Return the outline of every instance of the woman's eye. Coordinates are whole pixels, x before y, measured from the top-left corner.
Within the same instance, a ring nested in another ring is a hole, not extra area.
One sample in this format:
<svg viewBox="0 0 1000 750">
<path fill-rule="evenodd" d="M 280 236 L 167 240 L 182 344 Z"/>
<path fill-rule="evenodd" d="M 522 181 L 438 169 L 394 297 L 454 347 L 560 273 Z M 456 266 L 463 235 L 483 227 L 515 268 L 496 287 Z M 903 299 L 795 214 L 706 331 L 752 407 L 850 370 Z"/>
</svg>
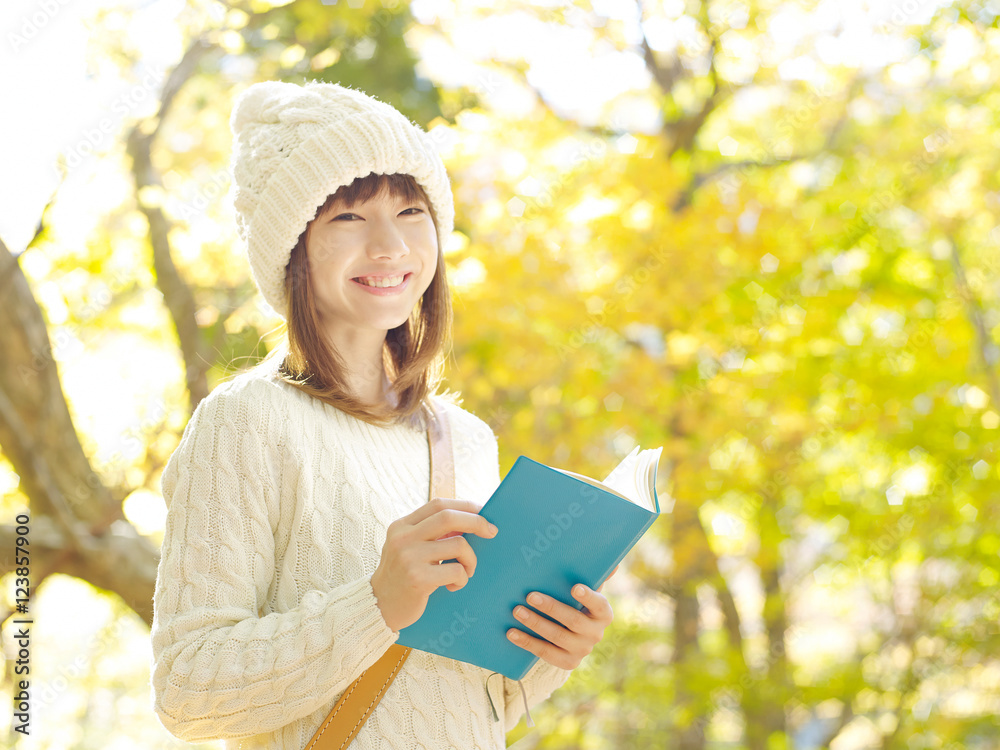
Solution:
<svg viewBox="0 0 1000 750">
<path fill-rule="evenodd" d="M 351 213 L 344 213 L 338 215 L 331 220 L 336 221 L 343 219 L 347 219 L 348 217 L 361 218 L 357 214 Z M 411 215 L 416 215 L 423 212 L 423 210 L 417 207 L 411 207 L 401 212 L 401 214 L 406 214 L 411 211 L 416 212 L 416 214 L 408 214 Z"/>
</svg>

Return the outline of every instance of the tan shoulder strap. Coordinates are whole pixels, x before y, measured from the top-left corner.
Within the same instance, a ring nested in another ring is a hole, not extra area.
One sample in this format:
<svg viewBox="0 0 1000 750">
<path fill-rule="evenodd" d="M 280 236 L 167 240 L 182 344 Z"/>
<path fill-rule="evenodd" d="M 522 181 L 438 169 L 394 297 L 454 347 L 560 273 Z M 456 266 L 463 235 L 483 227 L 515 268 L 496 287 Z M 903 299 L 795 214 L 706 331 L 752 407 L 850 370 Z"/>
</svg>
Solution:
<svg viewBox="0 0 1000 750">
<path fill-rule="evenodd" d="M 430 458 L 430 468 L 431 472 L 429 501 L 436 497 L 453 499 L 455 495 L 455 468 L 450 427 L 446 414 L 442 408 L 431 401 L 431 416 L 429 430 Z"/>
<path fill-rule="evenodd" d="M 352 741 L 371 714 L 402 667 L 411 649 L 394 643 L 377 662 L 362 673 L 345 691 L 312 737 L 305 750 L 343 750 Z M 450 429 L 446 413 L 429 398 L 428 421 L 428 438 L 430 454 L 430 476 L 428 501 L 436 497 L 453 498 L 455 489 L 454 462 Z"/>
</svg>

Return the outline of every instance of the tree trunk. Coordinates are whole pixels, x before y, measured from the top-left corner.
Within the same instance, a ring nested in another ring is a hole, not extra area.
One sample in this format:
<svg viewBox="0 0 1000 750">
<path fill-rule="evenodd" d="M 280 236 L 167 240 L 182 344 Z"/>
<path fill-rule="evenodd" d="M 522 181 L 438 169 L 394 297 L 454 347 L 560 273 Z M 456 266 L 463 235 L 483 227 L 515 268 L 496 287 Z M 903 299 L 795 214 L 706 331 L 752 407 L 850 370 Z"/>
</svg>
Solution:
<svg viewBox="0 0 1000 750">
<path fill-rule="evenodd" d="M 706 717 L 701 717 L 697 691 L 689 690 L 689 675 L 699 672 L 704 660 L 698 642 L 699 608 L 696 592 L 698 584 L 704 580 L 703 532 L 697 513 L 697 505 L 688 498 L 678 470 L 681 466 L 675 464 L 675 506 L 671 515 L 673 544 L 676 569 L 672 587 L 675 593 L 675 641 L 671 662 L 674 668 L 675 696 L 675 714 L 681 718 L 675 724 L 676 733 L 672 741 L 676 750 L 702 750 L 705 744 Z"/>
<path fill-rule="evenodd" d="M 19 488 L 29 499 L 30 579 L 34 589 L 51 573 L 63 573 L 83 578 L 98 587 L 118 593 L 148 624 L 152 619 L 152 596 L 159 555 L 151 543 L 137 533 L 122 514 L 122 498 L 105 486 L 83 451 L 64 396 L 44 317 L 14 256 L 0 240 L 0 347 L 4 352 L 5 367 L 0 368 L 0 447 L 20 478 Z M 16 531 L 12 525 L 0 527 L 0 545 L 13 550 Z M 14 570 L 14 555 L 3 555 L 0 574 Z"/>
</svg>

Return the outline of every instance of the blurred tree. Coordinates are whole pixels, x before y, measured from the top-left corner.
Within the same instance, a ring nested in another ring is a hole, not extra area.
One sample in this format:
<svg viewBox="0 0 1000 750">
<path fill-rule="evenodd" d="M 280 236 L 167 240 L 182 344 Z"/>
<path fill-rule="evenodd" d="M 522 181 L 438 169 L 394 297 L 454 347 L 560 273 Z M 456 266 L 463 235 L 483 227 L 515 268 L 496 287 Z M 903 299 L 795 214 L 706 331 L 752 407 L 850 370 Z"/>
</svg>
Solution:
<svg viewBox="0 0 1000 750">
<path fill-rule="evenodd" d="M 673 652 L 647 673 L 619 668 L 654 635 L 647 628 L 609 654 L 600 679 L 572 683 L 552 715 L 572 714 L 593 734 L 610 739 L 633 727 L 617 746 L 697 748 L 728 738 L 747 748 L 829 745 L 903 747 L 930 740 L 991 748 L 996 680 L 959 709 L 944 686 L 962 681 L 963 663 L 989 663 L 997 635 L 996 534 L 980 522 L 997 507 L 997 295 L 1000 285 L 996 138 L 987 124 L 996 118 L 997 7 L 974 3 L 939 10 L 924 27 L 908 28 L 913 8 L 874 25 L 871 42 L 899 46 L 887 63 L 828 62 L 830 45 L 849 30 L 819 26 L 777 51 L 785 24 L 805 20 L 806 4 L 688 3 L 642 8 L 646 32 L 636 44 L 633 27 L 580 4 L 576 27 L 593 29 L 593 50 L 640 49 L 661 106 L 662 128 L 654 137 L 625 133 L 612 119 L 576 132 L 578 150 L 568 171 L 545 160 L 567 136 L 555 111 L 523 128 L 494 110 L 495 126 L 482 136 L 511 144 L 489 161 L 499 166 L 524 153 L 523 169 L 487 173 L 498 205 L 479 205 L 466 254 L 486 270 L 463 298 L 466 309 L 483 309 L 518 331 L 507 346 L 476 317 L 458 313 L 459 373 L 470 382 L 474 410 L 510 416 L 498 426 L 507 467 L 521 453 L 598 476 L 634 444 L 664 445 L 674 512 L 655 529 L 670 552 L 662 564 L 647 564 L 638 553 L 631 573 L 669 599 L 671 618 L 653 626 Z M 658 696 L 660 708 L 634 724 L 621 695 Z M 823 619 L 840 624 L 848 645 L 823 648 Z M 497 60 L 496 69 L 529 86 L 520 61 Z M 575 735 L 552 733 L 537 747 L 579 747 Z M 470 171 L 457 178 L 469 195 L 485 189 Z M 600 684 L 617 690 L 588 701 Z"/>
</svg>

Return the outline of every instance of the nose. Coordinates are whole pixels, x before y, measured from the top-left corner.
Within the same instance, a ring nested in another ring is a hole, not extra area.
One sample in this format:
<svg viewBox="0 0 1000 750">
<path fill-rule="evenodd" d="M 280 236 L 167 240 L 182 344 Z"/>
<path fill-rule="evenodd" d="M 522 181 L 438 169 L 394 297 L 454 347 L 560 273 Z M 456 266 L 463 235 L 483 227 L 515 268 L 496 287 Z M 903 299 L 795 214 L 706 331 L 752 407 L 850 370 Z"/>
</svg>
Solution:
<svg viewBox="0 0 1000 750">
<path fill-rule="evenodd" d="M 367 251 L 370 258 L 386 258 L 392 260 L 405 256 L 410 252 L 406 243 L 404 235 L 391 220 L 377 223 L 370 235 L 367 244 Z"/>
</svg>

